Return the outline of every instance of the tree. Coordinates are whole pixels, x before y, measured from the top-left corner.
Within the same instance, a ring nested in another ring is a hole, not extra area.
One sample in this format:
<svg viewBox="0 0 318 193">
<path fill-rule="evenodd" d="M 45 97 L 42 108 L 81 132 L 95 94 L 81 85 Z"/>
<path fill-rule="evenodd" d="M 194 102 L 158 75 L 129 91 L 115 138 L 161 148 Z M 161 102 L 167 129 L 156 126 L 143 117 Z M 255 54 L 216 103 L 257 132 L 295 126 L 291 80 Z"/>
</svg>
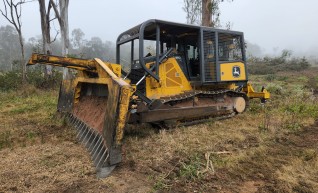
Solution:
<svg viewBox="0 0 318 193">
<path fill-rule="evenodd" d="M 19 37 L 17 32 L 13 26 L 9 25 L 5 26 L 1 26 L 0 29 L 0 70 L 7 71 L 13 70 L 13 60 L 15 60 L 21 57 L 20 54 Z"/>
<path fill-rule="evenodd" d="M 184 0 L 184 5 L 183 9 L 186 13 L 187 14 L 186 19 L 187 17 L 187 23 L 190 24 L 201 24 L 202 18 L 201 9 L 202 11 L 202 4 L 200 0 Z"/>
<path fill-rule="evenodd" d="M 83 41 L 84 41 L 83 39 L 85 35 L 83 31 L 79 28 L 75 29 L 74 29 L 71 34 L 72 34 L 72 38 L 71 41 L 73 45 L 73 48 L 78 49 L 80 49 L 83 45 Z"/>
<path fill-rule="evenodd" d="M 84 55 L 83 51 L 88 41 L 84 39 L 85 35 L 83 31 L 79 28 L 75 29 L 74 29 L 71 34 L 71 41 L 72 45 L 71 48 L 72 53 L 76 54 L 79 57 L 84 57 Z"/>
<path fill-rule="evenodd" d="M 202 0 L 202 24 L 203 26 L 216 27 L 220 26 L 220 22 L 219 15 L 220 17 L 219 3 L 224 1 L 222 0 Z"/>
<path fill-rule="evenodd" d="M 187 14 L 187 23 L 194 24 L 194 23 L 198 23 L 204 26 L 215 27 L 219 27 L 220 25 L 220 18 L 219 20 L 220 15 L 219 4 L 225 0 L 184 0 L 184 5 L 183 9 Z M 230 26 L 228 23 L 226 27 Z M 232 0 L 227 0 L 230 1 L 234 1 Z"/>
<path fill-rule="evenodd" d="M 24 84 L 26 80 L 26 70 L 25 59 L 24 46 L 24 42 L 22 34 L 22 25 L 21 18 L 22 4 L 26 3 L 28 1 L 22 0 L 17 1 L 11 0 L 3 0 L 4 9 L 0 9 L 1 14 L 4 16 L 7 21 L 13 25 L 17 32 L 19 37 L 19 41 L 21 50 L 21 60 L 22 74 L 22 78 Z"/>
<path fill-rule="evenodd" d="M 38 0 L 40 13 L 41 22 L 42 40 L 42 50 L 43 54 L 52 54 L 52 50 L 51 46 L 52 42 L 54 42 L 58 34 L 58 31 L 53 41 L 51 39 L 51 30 L 50 23 L 55 19 L 50 19 L 50 13 L 52 8 L 52 4 L 49 2 L 47 6 L 45 0 Z M 50 66 L 46 66 L 45 69 L 45 75 L 47 76 L 51 75 L 52 69 L 52 67 Z"/>
<path fill-rule="evenodd" d="M 263 51 L 264 51 L 259 45 L 250 43 L 251 42 L 245 41 L 246 45 L 246 53 L 248 57 L 256 57 L 258 58 L 263 56 Z"/>
<path fill-rule="evenodd" d="M 63 56 L 67 56 L 69 53 L 69 33 L 68 16 L 68 12 L 69 0 L 59 0 L 59 9 L 58 11 L 57 4 L 53 1 L 55 0 L 50 0 L 50 3 L 53 8 L 55 15 L 58 20 L 60 28 L 61 33 L 62 45 L 62 54 Z M 71 77 L 69 70 L 66 68 L 67 69 L 63 69 L 63 79 L 70 79 Z"/>
<path fill-rule="evenodd" d="M 101 38 L 97 37 L 92 37 L 86 44 L 83 48 L 83 53 L 85 53 L 85 58 L 100 58 L 100 59 L 104 60 L 106 59 L 105 57 L 106 47 L 104 43 L 102 42 Z"/>
<path fill-rule="evenodd" d="M 103 42 L 100 37 L 93 37 L 89 40 L 83 40 L 84 43 L 81 49 L 81 53 L 84 58 L 89 58 L 87 59 L 94 58 L 99 58 L 103 60 L 104 61 L 115 62 L 116 52 L 116 46 L 113 42 L 109 41 L 107 41 Z M 130 51 L 131 47 L 127 47 L 127 51 L 129 54 L 128 50 Z M 125 52 L 124 50 L 124 52 L 123 55 Z"/>
<path fill-rule="evenodd" d="M 43 46 L 43 53 L 46 54 L 52 54 L 52 50 L 51 45 L 56 39 L 56 38 L 59 33 L 60 32 L 57 32 L 53 40 L 51 38 L 51 29 L 50 25 L 53 20 L 57 18 L 54 17 L 53 19 L 50 18 L 52 6 L 51 2 L 48 2 L 47 6 L 45 0 L 38 0 L 40 13 L 41 23 L 42 38 Z"/>
<path fill-rule="evenodd" d="M 50 3 L 54 9 L 55 15 L 58 20 L 61 32 L 62 44 L 62 54 L 63 56 L 67 56 L 69 51 L 69 33 L 68 16 L 68 12 L 69 0 L 59 0 L 59 11 L 57 8 L 57 4 L 53 1 L 55 0 L 50 0 Z"/>
</svg>

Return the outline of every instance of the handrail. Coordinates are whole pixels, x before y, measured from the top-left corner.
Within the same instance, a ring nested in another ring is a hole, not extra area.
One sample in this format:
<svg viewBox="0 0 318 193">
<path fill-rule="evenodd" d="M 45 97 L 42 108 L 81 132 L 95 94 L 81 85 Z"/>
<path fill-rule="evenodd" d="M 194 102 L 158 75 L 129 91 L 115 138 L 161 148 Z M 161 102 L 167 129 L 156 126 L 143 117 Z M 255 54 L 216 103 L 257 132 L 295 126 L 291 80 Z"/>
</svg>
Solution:
<svg viewBox="0 0 318 193">
<path fill-rule="evenodd" d="M 157 75 L 151 71 L 151 70 L 147 68 L 143 59 L 144 55 L 144 31 L 146 27 L 152 23 L 156 23 L 156 20 L 148 20 L 148 21 L 143 23 L 140 27 L 139 34 L 139 57 L 140 61 L 139 61 L 142 67 L 142 68 L 147 72 L 145 73 L 150 75 L 158 81 L 160 80 L 158 75 Z"/>
</svg>

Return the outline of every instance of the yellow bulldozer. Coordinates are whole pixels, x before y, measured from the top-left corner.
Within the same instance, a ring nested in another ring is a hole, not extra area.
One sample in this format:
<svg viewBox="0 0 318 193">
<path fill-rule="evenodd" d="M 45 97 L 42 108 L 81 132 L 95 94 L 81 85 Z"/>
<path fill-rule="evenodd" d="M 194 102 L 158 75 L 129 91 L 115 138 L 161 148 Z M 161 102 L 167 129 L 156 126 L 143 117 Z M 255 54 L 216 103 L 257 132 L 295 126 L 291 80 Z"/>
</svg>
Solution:
<svg viewBox="0 0 318 193">
<path fill-rule="evenodd" d="M 270 96 L 269 92 L 264 88 L 259 92 L 255 92 L 248 80 L 244 38 L 241 32 L 155 20 L 149 20 L 120 34 L 116 43 L 116 64 L 105 62 L 99 59 L 82 59 L 39 54 L 33 54 L 29 60 L 28 65 L 40 64 L 57 66 L 74 69 L 75 77 L 62 80 L 60 89 L 57 110 L 67 116 L 70 124 L 76 128 L 79 140 L 83 143 L 90 153 L 99 177 L 106 177 L 122 159 L 121 148 L 125 130 L 127 124 L 149 123 L 161 126 L 185 125 L 196 124 L 213 118 L 217 119 L 228 118 L 245 111 L 251 98 L 259 98 L 264 103 Z"/>
</svg>

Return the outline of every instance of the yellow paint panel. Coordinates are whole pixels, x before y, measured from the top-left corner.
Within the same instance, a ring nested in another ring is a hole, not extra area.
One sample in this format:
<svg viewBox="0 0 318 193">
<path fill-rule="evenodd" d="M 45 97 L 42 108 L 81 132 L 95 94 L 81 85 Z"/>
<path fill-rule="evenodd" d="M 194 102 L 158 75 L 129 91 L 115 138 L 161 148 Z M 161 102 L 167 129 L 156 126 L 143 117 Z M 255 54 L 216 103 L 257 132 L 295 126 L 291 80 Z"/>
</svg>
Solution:
<svg viewBox="0 0 318 193">
<path fill-rule="evenodd" d="M 177 62 L 175 58 L 169 58 L 168 60 L 163 63 L 159 66 L 159 71 L 160 83 L 158 83 L 155 79 L 151 77 L 147 77 L 146 80 L 146 96 L 151 99 L 156 99 L 161 97 L 166 96 L 174 95 L 182 93 L 186 91 L 192 90 L 190 83 L 185 76 L 182 70 Z M 150 65 L 148 62 L 148 67 L 149 69 Z"/>
<path fill-rule="evenodd" d="M 220 64 L 220 67 L 221 81 L 233 81 L 242 80 L 246 80 L 245 66 L 244 63 L 240 62 L 236 62 L 234 63 L 226 63 Z"/>
<path fill-rule="evenodd" d="M 254 89 L 250 83 L 247 83 L 247 86 L 243 88 L 243 91 L 246 92 L 248 97 L 251 98 L 269 99 L 270 98 L 270 94 L 266 89 L 262 89 L 262 91 L 260 92 L 255 92 Z"/>
</svg>

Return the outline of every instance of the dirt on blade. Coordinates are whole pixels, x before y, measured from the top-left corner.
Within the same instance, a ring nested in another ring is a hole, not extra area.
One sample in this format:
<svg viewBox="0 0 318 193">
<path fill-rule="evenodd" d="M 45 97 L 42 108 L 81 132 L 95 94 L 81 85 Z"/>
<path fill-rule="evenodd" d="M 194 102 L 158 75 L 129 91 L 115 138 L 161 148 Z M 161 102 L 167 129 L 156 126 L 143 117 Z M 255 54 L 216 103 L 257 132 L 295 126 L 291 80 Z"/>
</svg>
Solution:
<svg viewBox="0 0 318 193">
<path fill-rule="evenodd" d="M 103 132 L 102 131 L 104 124 L 105 111 L 107 103 L 107 99 L 106 97 L 88 96 L 83 96 L 82 98 L 81 96 L 79 103 L 78 103 L 74 105 L 74 109 L 73 111 L 74 115 L 87 124 L 91 127 L 97 129 L 99 132 Z"/>
</svg>

